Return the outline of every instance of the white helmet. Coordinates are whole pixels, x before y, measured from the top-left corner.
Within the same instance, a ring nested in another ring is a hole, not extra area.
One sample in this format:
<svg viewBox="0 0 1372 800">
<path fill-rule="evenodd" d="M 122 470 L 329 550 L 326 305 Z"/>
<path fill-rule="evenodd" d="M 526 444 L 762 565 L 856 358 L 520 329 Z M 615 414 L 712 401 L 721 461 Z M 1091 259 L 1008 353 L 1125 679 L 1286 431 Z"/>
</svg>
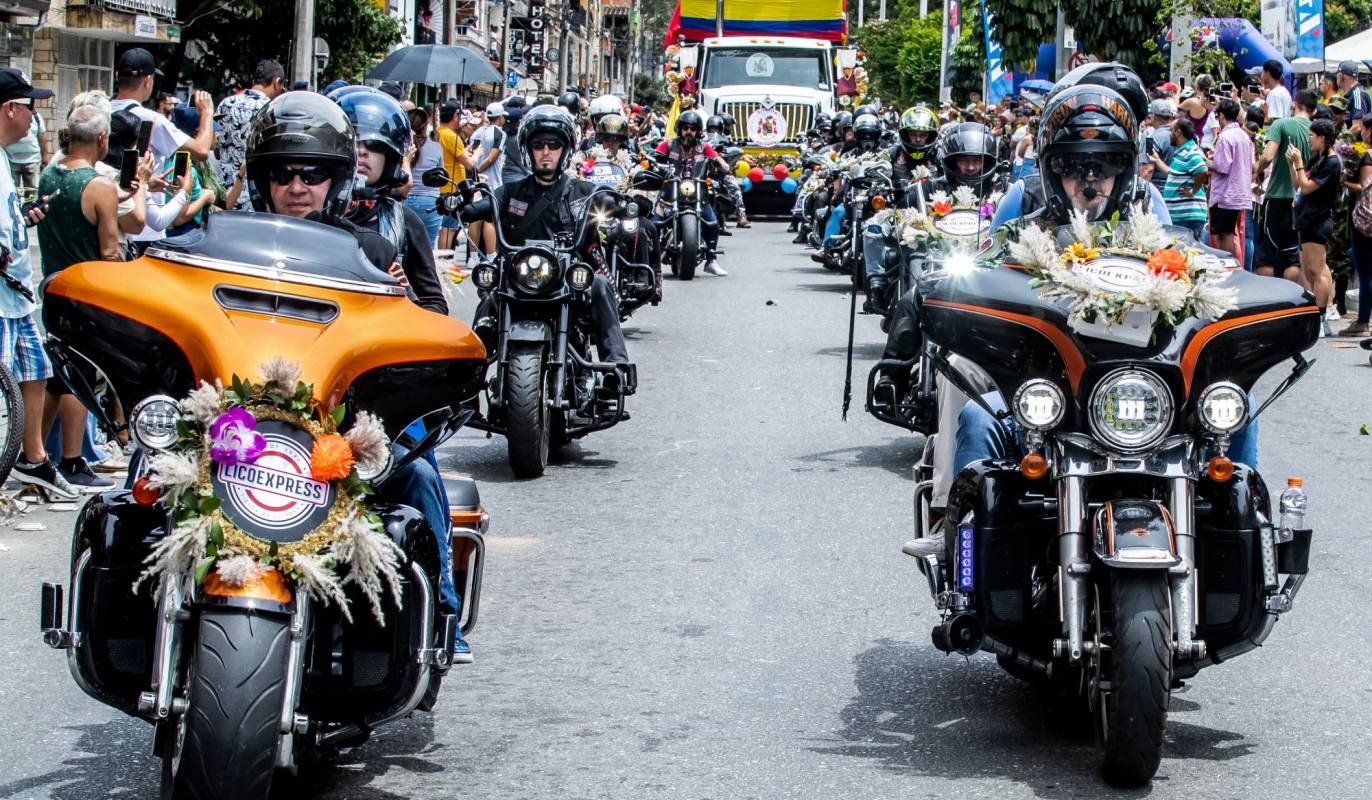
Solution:
<svg viewBox="0 0 1372 800">
<path fill-rule="evenodd" d="M 610 94 L 603 94 L 596 98 L 590 103 L 589 110 L 589 115 L 593 118 L 612 113 L 619 114 L 624 114 L 624 107 L 623 103 L 618 96 Z"/>
</svg>

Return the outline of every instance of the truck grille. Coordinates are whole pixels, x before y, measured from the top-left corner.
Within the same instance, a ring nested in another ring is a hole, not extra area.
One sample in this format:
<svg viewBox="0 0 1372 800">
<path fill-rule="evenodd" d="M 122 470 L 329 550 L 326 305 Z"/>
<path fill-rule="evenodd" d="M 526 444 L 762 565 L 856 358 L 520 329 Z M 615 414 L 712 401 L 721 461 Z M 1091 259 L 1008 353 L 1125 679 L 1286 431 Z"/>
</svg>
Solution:
<svg viewBox="0 0 1372 800">
<path fill-rule="evenodd" d="M 801 140 L 805 134 L 814 124 L 815 109 L 813 105 L 797 103 L 780 103 L 773 106 L 781 113 L 787 124 L 787 135 L 785 141 L 794 142 Z M 726 113 L 732 116 L 735 122 L 731 137 L 738 141 L 747 140 L 747 121 L 750 114 L 762 106 L 761 102 L 726 102 L 719 105 L 720 113 Z"/>
</svg>

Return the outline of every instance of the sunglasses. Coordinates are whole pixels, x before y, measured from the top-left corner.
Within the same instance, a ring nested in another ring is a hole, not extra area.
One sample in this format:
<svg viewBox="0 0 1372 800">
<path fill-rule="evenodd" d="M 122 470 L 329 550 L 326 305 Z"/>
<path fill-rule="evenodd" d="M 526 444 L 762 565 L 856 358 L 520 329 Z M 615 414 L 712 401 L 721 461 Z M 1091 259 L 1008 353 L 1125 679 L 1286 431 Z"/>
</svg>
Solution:
<svg viewBox="0 0 1372 800">
<path fill-rule="evenodd" d="M 1114 158 L 1110 159 L 1069 159 L 1060 156 L 1052 159 L 1052 170 L 1062 177 L 1075 179 L 1092 178 L 1114 178 L 1125 172 L 1128 168 L 1127 160 Z"/>
<path fill-rule="evenodd" d="M 268 174 L 269 179 L 273 184 L 290 185 L 298 176 L 305 186 L 317 186 L 329 180 L 331 176 L 325 168 L 317 166 L 293 167 L 279 165 L 270 167 Z"/>
<path fill-rule="evenodd" d="M 537 140 L 531 141 L 529 145 L 530 149 L 535 151 L 544 150 L 560 150 L 563 146 L 562 141 L 548 139 L 546 140 Z"/>
</svg>

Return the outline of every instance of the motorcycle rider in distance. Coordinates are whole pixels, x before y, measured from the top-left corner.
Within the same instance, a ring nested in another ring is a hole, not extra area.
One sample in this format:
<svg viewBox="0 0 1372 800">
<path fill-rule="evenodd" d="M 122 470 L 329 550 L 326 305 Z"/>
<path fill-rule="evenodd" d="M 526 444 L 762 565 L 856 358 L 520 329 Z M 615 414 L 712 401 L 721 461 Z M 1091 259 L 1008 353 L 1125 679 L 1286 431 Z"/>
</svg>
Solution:
<svg viewBox="0 0 1372 800">
<path fill-rule="evenodd" d="M 854 119 L 851 129 L 852 138 L 845 141 L 838 151 L 840 157 L 869 153 L 875 153 L 880 149 L 883 129 L 880 119 L 874 114 L 864 113 Z M 842 198 L 841 189 L 845 176 L 835 174 L 830 195 L 834 202 L 827 219 L 823 241 L 826 248 L 841 247 L 842 243 L 840 239 L 847 213 L 845 206 L 839 202 Z M 825 253 L 812 254 L 812 260 L 822 262 L 827 258 L 833 257 Z"/>
<path fill-rule="evenodd" d="M 938 143 L 939 119 L 930 109 L 917 105 L 906 110 L 901 114 L 898 124 L 898 142 L 890 152 L 893 169 L 892 175 L 898 187 L 908 184 L 917 169 L 924 166 L 934 178 L 942 171 L 937 159 L 933 156 Z"/>
<path fill-rule="evenodd" d="M 1069 223 L 1072 211 L 1084 211 L 1093 222 L 1108 219 L 1117 212 L 1126 218 L 1135 204 L 1147 199 L 1149 182 L 1138 178 L 1137 117 L 1127 96 L 1137 76 L 1122 67 L 1127 76 L 1122 76 L 1124 92 L 1093 82 L 1083 82 L 1049 95 L 1038 136 L 1038 147 L 1046 207 L 1023 222 L 1055 227 Z M 1018 447 L 1018 433 L 1012 419 L 1001 423 L 946 380 L 938 382 L 940 433 L 934 455 L 934 490 L 931 505 L 941 511 L 946 505 L 949 490 L 959 470 L 979 459 L 1011 456 Z M 1007 407 L 988 375 L 967 360 L 955 357 L 949 360 L 994 412 Z M 1232 436 L 1229 454 L 1235 462 L 1256 465 L 1256 427 L 1251 425 Z M 940 555 L 946 525 L 940 520 L 930 537 L 908 541 L 902 551 L 915 556 Z M 1165 225 L 1171 225 L 1164 205 L 1156 203 L 1151 211 Z M 1181 228 L 1168 229 L 1179 238 L 1191 235 Z M 917 327 L 912 337 L 917 353 L 920 333 Z"/>
<path fill-rule="evenodd" d="M 396 100 L 376 90 L 352 91 L 336 99 L 353 126 L 357 139 L 357 175 L 359 186 L 355 187 L 347 212 L 347 219 L 359 227 L 380 234 L 396 248 L 398 262 L 388 266 L 388 271 L 410 287 L 420 306 L 446 315 L 447 307 L 423 222 L 413 210 L 406 208 L 395 192 L 410 181 L 403 168 L 403 157 L 412 135 L 408 116 Z M 409 280 L 409 272 L 413 272 L 416 281 Z"/>
<path fill-rule="evenodd" d="M 675 126 L 676 138 L 659 144 L 655 151 L 659 156 L 663 156 L 679 175 L 692 175 L 696 165 L 702 162 L 709 162 L 724 174 L 729 174 L 728 164 L 707 142 L 703 141 L 704 126 L 700 113 L 693 111 L 686 111 L 678 116 Z M 709 253 L 703 270 L 708 274 L 725 277 L 728 272 L 718 265 L 716 258 L 720 224 L 712 203 L 701 203 L 699 208 L 704 242 Z"/>
<path fill-rule="evenodd" d="M 608 115 L 613 114 L 625 118 L 625 113 L 623 103 L 617 96 L 609 94 L 603 94 L 591 101 L 588 107 L 589 127 L 592 136 L 583 137 L 579 149 L 584 152 L 590 149 L 598 143 L 599 122 Z M 625 136 L 627 142 L 628 132 L 628 123 L 625 119 Z"/>
<path fill-rule="evenodd" d="M 350 222 L 345 215 L 351 199 L 358 162 L 358 142 L 351 123 L 341 107 L 323 96 L 308 92 L 289 92 L 279 96 L 255 116 L 246 141 L 246 181 L 253 210 L 324 223 L 351 232 L 371 263 L 408 283 L 419 306 L 445 316 L 448 309 L 430 259 L 426 266 L 431 275 L 422 275 L 423 263 L 419 258 L 398 263 L 396 247 L 385 236 Z M 394 472 L 376 487 L 380 499 L 412 506 L 428 520 L 436 533 L 440 559 L 440 605 L 445 613 L 460 614 L 461 602 L 452 579 L 451 540 L 444 534 L 450 527 L 446 490 L 434 465 L 418 458 Z M 454 648 L 454 663 L 471 663 L 471 649 L 458 633 Z M 422 223 L 411 240 L 428 243 Z M 397 460 L 406 448 L 395 444 Z"/>
<path fill-rule="evenodd" d="M 532 172 L 528 177 L 496 188 L 494 197 L 484 196 L 461 211 L 462 222 L 493 219 L 493 203 L 499 206 L 502 237 L 512 246 L 522 246 L 527 240 L 554 240 L 558 234 L 575 234 L 585 205 L 596 186 L 565 174 L 576 145 L 575 120 L 562 107 L 543 105 L 530 109 L 519 129 L 519 147 L 526 153 Z M 619 318 L 617 303 L 606 278 L 597 271 L 588 294 L 586 310 L 594 332 L 600 361 L 626 365 L 630 362 Z M 493 358 L 498 338 L 495 297 L 486 292 L 477 306 L 473 328 L 486 346 L 488 354 Z M 624 395 L 632 395 L 637 386 L 625 380 L 626 371 L 620 370 L 606 375 L 603 386 L 612 395 L 623 382 Z M 590 263 L 599 263 L 598 250 L 592 256 Z"/>
<path fill-rule="evenodd" d="M 733 127 L 732 117 L 725 115 L 711 115 L 705 120 L 706 140 L 717 149 L 731 144 L 730 133 Z M 742 190 L 737 178 L 727 168 L 720 179 L 732 203 L 737 210 L 737 228 L 750 228 L 751 224 L 747 217 Z M 721 235 L 733 235 L 721 224 Z"/>
</svg>

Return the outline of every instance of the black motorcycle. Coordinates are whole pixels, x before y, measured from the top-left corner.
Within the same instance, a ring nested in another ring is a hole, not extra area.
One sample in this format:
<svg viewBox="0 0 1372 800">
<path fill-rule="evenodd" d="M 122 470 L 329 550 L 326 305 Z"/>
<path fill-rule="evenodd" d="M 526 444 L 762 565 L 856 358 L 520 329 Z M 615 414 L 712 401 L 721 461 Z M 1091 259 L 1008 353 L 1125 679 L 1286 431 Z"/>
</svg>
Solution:
<svg viewBox="0 0 1372 800">
<path fill-rule="evenodd" d="M 658 190 L 658 214 L 660 233 L 663 238 L 663 252 L 673 275 L 683 281 L 693 280 L 697 269 L 708 260 L 708 249 L 704 242 L 704 234 L 708 226 L 719 224 L 707 222 L 702 216 L 700 209 L 715 202 L 713 179 L 707 179 L 709 164 L 704 162 L 683 162 L 674 169 L 665 156 L 657 154 L 657 170 L 646 170 L 641 179 L 643 188 L 654 188 Z"/>
<path fill-rule="evenodd" d="M 1086 335 L 1069 325 L 1065 303 L 1042 300 L 1023 270 L 1004 267 L 930 276 L 921 292 L 920 317 L 932 364 L 1002 426 L 1014 419 L 1023 445 L 1012 458 L 974 462 L 956 476 L 942 521 L 942 557 L 914 552 L 943 620 L 931 632 L 937 649 L 969 655 L 988 650 L 1010 674 L 1077 694 L 1094 719 L 1103 745 L 1102 773 L 1111 784 L 1138 785 L 1149 781 L 1159 764 L 1170 693 L 1183 679 L 1261 646 L 1281 614 L 1288 612 L 1308 570 L 1311 531 L 1277 527 L 1266 484 L 1254 468 L 1227 458 L 1230 440 L 1311 367 L 1301 354 L 1318 339 L 1319 311 L 1297 285 L 1235 271 L 1228 280 L 1238 291 L 1238 306 L 1218 320 L 1195 318 L 1156 327 L 1137 342 Z M 959 354 L 984 369 L 1011 411 L 994 408 L 947 363 L 944 353 Z M 932 442 L 917 471 L 916 530 L 922 538 L 931 530 Z M 1255 412 L 1247 396 L 1261 375 L 1284 360 L 1295 362 L 1291 374 Z M 1147 272 L 1141 261 L 1126 268 Z"/>
<path fill-rule="evenodd" d="M 606 273 L 617 299 L 621 321 L 627 321 L 635 310 L 647 304 L 657 305 L 660 301 L 660 275 L 645 261 L 649 244 L 644 233 L 643 220 L 651 210 L 651 201 L 640 196 L 628 196 L 623 206 L 612 212 L 604 212 L 597 224 L 606 256 Z"/>
<path fill-rule="evenodd" d="M 480 291 L 493 298 L 499 334 L 494 354 L 495 373 L 486 385 L 487 412 L 470 420 L 469 426 L 507 437 L 510 468 L 519 479 L 542 476 L 551 450 L 627 419 L 625 397 L 637 383 L 635 366 L 594 361 L 589 316 L 581 312 L 596 275 L 596 267 L 583 260 L 586 247 L 597 234 L 596 216 L 609 220 L 635 201 L 603 185 L 586 199 L 576 231 L 560 234 L 553 241 L 531 240 L 518 247 L 505 240 L 501 214 L 493 192 L 483 185 L 463 184 L 439 206 L 440 213 L 457 214 L 479 197 L 486 210 L 479 212 L 494 224 L 498 248 L 494 262 L 477 265 L 471 278 Z M 424 185 L 441 186 L 452 183 L 442 167 L 423 174 Z"/>
</svg>

